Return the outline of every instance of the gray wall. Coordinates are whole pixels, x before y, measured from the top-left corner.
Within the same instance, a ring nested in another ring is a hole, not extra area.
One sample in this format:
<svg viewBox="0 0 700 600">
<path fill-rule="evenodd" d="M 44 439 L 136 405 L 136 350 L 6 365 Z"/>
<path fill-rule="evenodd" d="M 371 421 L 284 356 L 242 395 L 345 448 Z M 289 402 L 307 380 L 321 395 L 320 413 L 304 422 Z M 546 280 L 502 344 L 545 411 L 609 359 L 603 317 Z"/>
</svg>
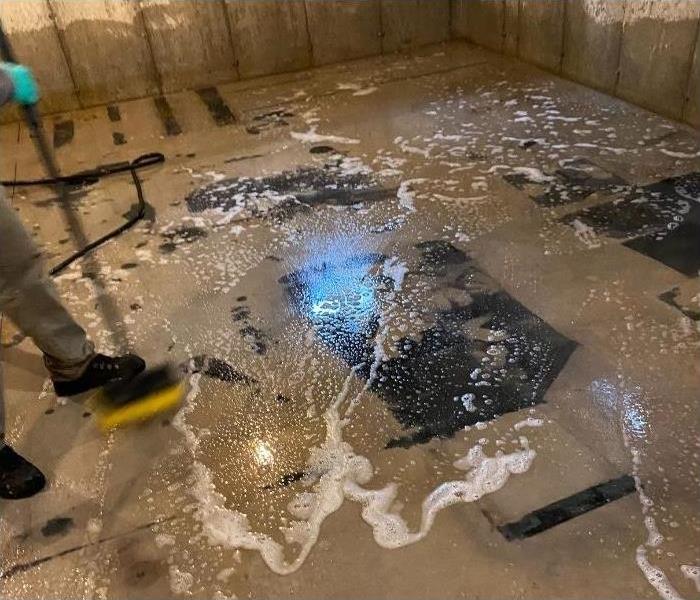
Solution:
<svg viewBox="0 0 700 600">
<path fill-rule="evenodd" d="M 48 113 L 102 104 L 108 102 L 213 85 L 222 82 L 296 70 L 388 52 L 393 52 L 448 40 L 450 36 L 450 0 L 0 0 L 0 17 L 19 58 L 34 68 L 42 90 L 42 111 Z M 3 120 L 16 119 L 16 113 L 4 111 Z"/>
<path fill-rule="evenodd" d="M 700 0 L 452 0 L 452 36 L 466 39 L 489 48 L 515 56 L 566 77 L 619 97 L 664 115 L 700 127 L 700 49 L 698 38 L 700 23 Z"/>
<path fill-rule="evenodd" d="M 522 59 L 592 87 L 608 92 L 660 113 L 700 127 L 700 50 L 698 46 L 700 0 L 0 0 L 0 17 L 21 60 L 33 66 L 43 91 L 42 110 L 49 113 L 191 88 L 295 70 L 377 54 L 399 51 L 458 37 Z M 3 120 L 15 118 L 17 113 L 3 111 Z"/>
</svg>

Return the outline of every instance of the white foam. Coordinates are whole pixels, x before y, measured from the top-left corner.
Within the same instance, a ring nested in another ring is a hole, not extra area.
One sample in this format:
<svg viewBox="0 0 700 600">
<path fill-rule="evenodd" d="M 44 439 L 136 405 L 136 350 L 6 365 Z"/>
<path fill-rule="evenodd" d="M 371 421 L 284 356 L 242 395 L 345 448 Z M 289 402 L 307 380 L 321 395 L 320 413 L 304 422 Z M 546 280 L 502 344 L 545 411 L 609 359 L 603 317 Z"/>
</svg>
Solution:
<svg viewBox="0 0 700 600">
<path fill-rule="evenodd" d="M 344 137 L 340 136 L 319 134 L 317 131 L 318 126 L 313 124 L 307 132 L 289 132 L 292 138 L 305 143 L 321 143 L 325 142 L 329 143 L 348 144 L 359 144 L 360 140 L 353 138 Z"/>
<path fill-rule="evenodd" d="M 647 557 L 647 548 L 643 545 L 639 545 L 636 551 L 636 562 L 648 581 L 656 590 L 664 600 L 684 600 L 671 583 L 664 572 L 650 563 Z"/>
<path fill-rule="evenodd" d="M 541 427 L 544 423 L 543 419 L 531 417 L 529 417 L 524 420 L 520 421 L 513 426 L 514 430 L 518 431 L 526 427 Z"/>
<path fill-rule="evenodd" d="M 415 207 L 414 202 L 415 198 L 415 194 L 412 189 L 412 185 L 422 183 L 426 181 L 425 179 L 412 179 L 408 180 L 402 181 L 397 192 L 397 197 L 400 206 L 411 212 L 415 212 Z"/>
<path fill-rule="evenodd" d="M 660 151 L 668 156 L 676 158 L 691 159 L 700 157 L 700 151 L 693 153 L 688 153 L 677 151 L 672 151 L 665 148 L 661 148 Z"/>
<path fill-rule="evenodd" d="M 576 237 L 590 249 L 597 248 L 601 246 L 599 239 L 594 229 L 578 219 L 574 219 L 572 222 Z"/>
<path fill-rule="evenodd" d="M 700 592 L 700 566 L 688 565 L 681 565 L 680 569 L 684 576 L 689 579 L 693 582 L 695 586 L 697 591 Z"/>
</svg>

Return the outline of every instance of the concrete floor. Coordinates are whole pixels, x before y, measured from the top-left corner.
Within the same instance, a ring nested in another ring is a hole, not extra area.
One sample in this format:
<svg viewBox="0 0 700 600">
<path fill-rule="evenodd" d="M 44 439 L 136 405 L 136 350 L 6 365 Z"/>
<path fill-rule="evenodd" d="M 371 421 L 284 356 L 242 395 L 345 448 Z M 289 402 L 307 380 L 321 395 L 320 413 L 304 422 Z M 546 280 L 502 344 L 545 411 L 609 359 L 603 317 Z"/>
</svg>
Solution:
<svg viewBox="0 0 700 600">
<path fill-rule="evenodd" d="M 151 98 L 72 114 L 51 119 L 63 169 L 75 171 L 157 150 L 167 155 L 166 164 L 142 172 L 151 218 L 98 252 L 138 349 L 152 363 L 167 358 L 186 366 L 191 391 L 180 413 L 102 437 L 85 405 L 59 402 L 48 388 L 37 350 L 5 321 L 2 332 L 10 439 L 49 474 L 50 487 L 32 500 L 0 504 L 1 594 L 5 598 L 336 597 L 698 598 L 700 593 L 700 425 L 698 399 L 700 376 L 700 142 L 697 131 L 470 45 L 456 43 L 408 56 L 383 57 L 258 81 L 219 86 L 218 93 L 235 117 L 234 124 L 218 106 L 219 126 L 200 97 L 189 92 L 167 97 L 180 134 L 168 135 Z M 71 250 L 48 189 L 16 189 L 12 200 L 54 264 Z M 93 236 L 116 224 L 135 199 L 129 177 L 120 175 L 78 193 L 80 209 Z M 68 303 L 102 348 L 110 348 L 95 308 L 91 282 L 78 263 L 57 281 Z M 40 176 L 26 129 L 14 125 L 1 130 L 3 179 Z"/>
</svg>

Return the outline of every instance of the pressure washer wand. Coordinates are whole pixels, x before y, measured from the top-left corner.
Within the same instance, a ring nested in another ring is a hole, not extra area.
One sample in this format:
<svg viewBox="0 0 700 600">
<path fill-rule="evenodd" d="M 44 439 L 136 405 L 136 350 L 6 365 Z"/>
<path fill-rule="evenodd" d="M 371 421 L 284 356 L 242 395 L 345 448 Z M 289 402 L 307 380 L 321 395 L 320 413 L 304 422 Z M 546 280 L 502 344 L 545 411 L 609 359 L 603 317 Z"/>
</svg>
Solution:
<svg viewBox="0 0 700 600">
<path fill-rule="evenodd" d="M 89 242 L 79 216 L 72 206 L 67 185 L 61 178 L 60 172 L 53 153 L 49 145 L 38 109 L 36 104 L 21 105 L 25 122 L 29 128 L 37 151 L 51 182 L 53 188 L 58 198 L 60 207 L 71 234 L 77 244 L 78 248 L 85 248 Z M 90 275 L 97 289 L 97 306 L 101 313 L 107 326 L 111 331 L 114 343 L 119 351 L 129 351 L 130 345 L 121 315 L 113 299 L 107 292 L 107 288 L 98 263 L 91 254 L 86 254 L 85 259 L 89 268 Z M 5 62 L 17 63 L 13 50 L 3 28 L 0 23 L 0 54 Z"/>
</svg>

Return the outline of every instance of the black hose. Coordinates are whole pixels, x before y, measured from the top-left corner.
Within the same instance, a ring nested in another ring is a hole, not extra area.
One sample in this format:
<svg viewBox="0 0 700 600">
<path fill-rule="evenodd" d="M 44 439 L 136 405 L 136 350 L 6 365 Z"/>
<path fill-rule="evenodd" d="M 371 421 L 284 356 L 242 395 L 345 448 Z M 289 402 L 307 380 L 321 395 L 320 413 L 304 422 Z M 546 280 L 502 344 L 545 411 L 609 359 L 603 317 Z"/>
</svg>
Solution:
<svg viewBox="0 0 700 600">
<path fill-rule="evenodd" d="M 133 226 L 145 216 L 146 204 L 141 182 L 138 176 L 138 170 L 164 162 L 165 158 L 163 154 L 155 152 L 142 155 L 130 162 L 127 161 L 100 166 L 93 169 L 57 178 L 49 178 L 29 180 L 4 181 L 0 182 L 4 186 L 24 187 L 29 186 L 50 185 L 61 182 L 71 186 L 87 185 L 95 183 L 104 177 L 121 173 L 130 172 L 137 194 L 138 201 L 136 213 L 121 225 L 103 236 L 89 243 L 84 247 L 50 269 L 49 274 L 54 275 L 58 274 L 74 262 L 108 241 L 116 237 Z"/>
</svg>

